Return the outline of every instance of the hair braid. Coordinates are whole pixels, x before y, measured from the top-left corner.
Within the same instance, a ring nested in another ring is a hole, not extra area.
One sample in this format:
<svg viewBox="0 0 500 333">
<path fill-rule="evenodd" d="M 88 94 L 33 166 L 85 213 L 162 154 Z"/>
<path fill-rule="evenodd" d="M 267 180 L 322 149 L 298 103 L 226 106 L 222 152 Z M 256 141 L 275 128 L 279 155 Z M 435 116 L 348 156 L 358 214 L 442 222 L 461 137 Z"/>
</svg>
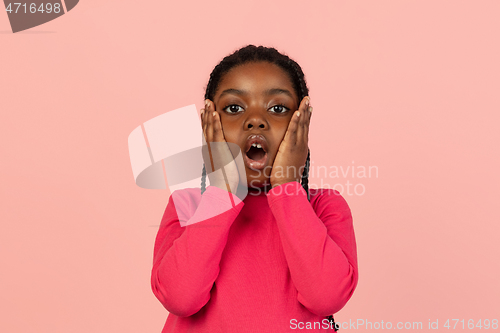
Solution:
<svg viewBox="0 0 500 333">
<path fill-rule="evenodd" d="M 206 188 L 206 173 L 205 164 L 203 163 L 202 175 L 201 182 L 201 194 L 203 194 L 205 192 Z"/>
<path fill-rule="evenodd" d="M 328 316 L 327 318 L 329 321 L 331 325 L 332 327 L 333 325 L 334 331 L 338 331 L 339 330 L 336 323 L 335 323 L 333 315 Z"/>
<path fill-rule="evenodd" d="M 307 194 L 307 198 L 309 202 L 310 200 L 310 196 L 308 188 L 308 178 L 309 172 L 310 156 L 310 152 L 308 148 L 308 153 L 304 170 L 302 175 L 301 182 L 302 187 L 303 187 Z"/>
</svg>

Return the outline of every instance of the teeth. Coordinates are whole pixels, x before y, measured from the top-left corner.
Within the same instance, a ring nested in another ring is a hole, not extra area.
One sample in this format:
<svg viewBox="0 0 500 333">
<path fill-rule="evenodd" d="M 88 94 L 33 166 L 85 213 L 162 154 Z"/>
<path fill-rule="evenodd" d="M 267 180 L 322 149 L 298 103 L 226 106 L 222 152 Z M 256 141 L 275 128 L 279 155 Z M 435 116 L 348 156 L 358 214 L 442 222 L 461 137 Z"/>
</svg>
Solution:
<svg viewBox="0 0 500 333">
<path fill-rule="evenodd" d="M 257 144 L 257 148 L 262 148 L 261 144 Z"/>
<path fill-rule="evenodd" d="M 253 142 L 252 147 L 256 147 L 256 143 L 254 143 Z"/>
<path fill-rule="evenodd" d="M 252 147 L 261 148 L 262 148 L 261 144 L 254 143 L 253 142 Z"/>
</svg>

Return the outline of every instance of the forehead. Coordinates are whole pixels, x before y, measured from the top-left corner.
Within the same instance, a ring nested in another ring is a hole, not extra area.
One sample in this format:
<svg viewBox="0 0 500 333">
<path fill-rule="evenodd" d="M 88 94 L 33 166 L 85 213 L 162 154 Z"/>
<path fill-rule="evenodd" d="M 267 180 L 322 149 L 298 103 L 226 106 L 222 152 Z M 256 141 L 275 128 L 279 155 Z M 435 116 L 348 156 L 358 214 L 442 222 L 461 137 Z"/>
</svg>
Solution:
<svg viewBox="0 0 500 333">
<path fill-rule="evenodd" d="M 287 73 L 277 65 L 265 61 L 263 62 L 251 62 L 236 66 L 226 73 L 223 76 L 219 84 L 216 95 L 226 88 L 237 88 L 247 90 L 264 90 L 270 88 L 277 88 L 279 87 L 289 89 L 294 95 L 295 93 L 292 83 Z"/>
</svg>

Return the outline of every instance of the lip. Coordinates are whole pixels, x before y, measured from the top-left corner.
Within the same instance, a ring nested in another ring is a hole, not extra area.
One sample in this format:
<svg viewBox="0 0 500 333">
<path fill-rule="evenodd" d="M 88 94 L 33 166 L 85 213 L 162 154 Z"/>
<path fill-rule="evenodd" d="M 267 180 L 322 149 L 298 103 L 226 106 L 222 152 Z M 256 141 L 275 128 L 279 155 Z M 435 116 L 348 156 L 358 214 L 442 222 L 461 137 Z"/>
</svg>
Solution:
<svg viewBox="0 0 500 333">
<path fill-rule="evenodd" d="M 261 145 L 264 152 L 268 153 L 268 143 L 266 139 L 263 135 L 257 134 L 251 134 L 247 139 L 247 141 L 245 147 L 245 153 L 249 151 L 253 143 L 256 143 Z"/>
<path fill-rule="evenodd" d="M 251 169 L 256 170 L 262 170 L 267 164 L 269 158 L 268 147 L 268 143 L 266 139 L 263 135 L 257 134 L 251 134 L 247 139 L 243 156 L 245 164 Z M 256 161 L 249 158 L 246 154 L 254 143 L 261 145 L 265 153 L 264 157 L 260 160 Z"/>
</svg>

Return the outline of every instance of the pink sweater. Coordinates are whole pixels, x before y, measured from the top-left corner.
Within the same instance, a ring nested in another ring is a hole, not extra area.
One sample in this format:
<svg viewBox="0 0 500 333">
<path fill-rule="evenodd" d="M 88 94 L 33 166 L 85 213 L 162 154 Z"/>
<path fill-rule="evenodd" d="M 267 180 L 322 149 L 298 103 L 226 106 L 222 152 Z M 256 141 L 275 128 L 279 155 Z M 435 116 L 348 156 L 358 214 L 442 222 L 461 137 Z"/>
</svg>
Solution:
<svg viewBox="0 0 500 333">
<path fill-rule="evenodd" d="M 325 317 L 339 311 L 352 296 L 358 281 L 357 254 L 351 212 L 345 200 L 333 189 L 310 189 L 310 203 L 305 191 L 298 182 L 289 182 L 257 195 L 248 194 L 243 201 L 221 189 L 209 185 L 202 196 L 198 187 L 172 192 L 155 241 L 151 281 L 153 293 L 170 313 L 161 332 L 257 332 L 262 333 L 291 332 L 311 327 L 306 332 L 327 331 Z"/>
</svg>

